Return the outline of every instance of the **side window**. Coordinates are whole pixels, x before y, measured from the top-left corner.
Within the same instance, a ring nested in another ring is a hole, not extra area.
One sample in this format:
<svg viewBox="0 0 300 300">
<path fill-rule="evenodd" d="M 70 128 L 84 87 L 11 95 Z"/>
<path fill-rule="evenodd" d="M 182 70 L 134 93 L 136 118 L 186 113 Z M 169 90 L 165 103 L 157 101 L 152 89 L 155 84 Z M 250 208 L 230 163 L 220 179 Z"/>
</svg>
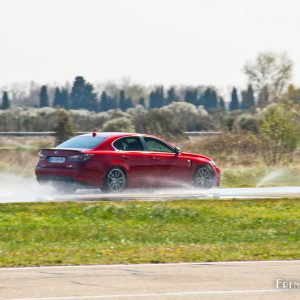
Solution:
<svg viewBox="0 0 300 300">
<path fill-rule="evenodd" d="M 153 138 L 148 137 L 144 137 L 145 142 L 149 151 L 158 152 L 163 152 L 174 153 L 174 149 L 168 145 L 161 141 Z"/>
<path fill-rule="evenodd" d="M 127 137 L 119 139 L 113 143 L 113 145 L 117 150 L 130 151 L 143 151 L 144 149 L 141 141 L 139 137 Z"/>
</svg>

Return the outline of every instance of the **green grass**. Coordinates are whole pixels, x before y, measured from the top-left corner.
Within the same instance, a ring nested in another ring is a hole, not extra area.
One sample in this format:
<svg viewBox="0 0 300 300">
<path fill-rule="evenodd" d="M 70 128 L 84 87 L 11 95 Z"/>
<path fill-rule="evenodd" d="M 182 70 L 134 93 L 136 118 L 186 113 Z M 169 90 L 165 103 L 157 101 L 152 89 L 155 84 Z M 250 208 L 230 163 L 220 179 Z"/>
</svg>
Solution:
<svg viewBox="0 0 300 300">
<path fill-rule="evenodd" d="M 181 262 L 244 260 L 300 259 L 300 200 L 265 200 L 234 201 L 214 200 L 199 201 L 193 200 L 166 202 L 139 202 L 107 203 L 103 202 L 87 203 L 52 203 L 0 204 L 0 267 L 14 266 L 45 265 L 91 264 Z"/>
</svg>

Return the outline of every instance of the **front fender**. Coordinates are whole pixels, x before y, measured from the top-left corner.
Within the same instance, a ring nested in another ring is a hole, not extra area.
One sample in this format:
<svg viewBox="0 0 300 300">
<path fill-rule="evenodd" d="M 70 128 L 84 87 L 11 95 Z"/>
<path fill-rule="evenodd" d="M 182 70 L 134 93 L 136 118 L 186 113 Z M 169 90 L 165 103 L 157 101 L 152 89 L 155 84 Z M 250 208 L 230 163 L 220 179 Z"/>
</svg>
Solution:
<svg viewBox="0 0 300 300">
<path fill-rule="evenodd" d="M 216 181 L 216 185 L 219 186 L 220 184 L 220 176 L 221 178 L 220 170 L 221 169 L 214 165 L 213 165 L 209 159 L 205 159 L 201 158 L 202 159 L 196 159 L 192 160 L 191 168 L 190 173 L 190 174 L 192 178 L 194 174 L 198 167 L 204 165 L 208 165 L 214 173 L 214 174 Z"/>
</svg>

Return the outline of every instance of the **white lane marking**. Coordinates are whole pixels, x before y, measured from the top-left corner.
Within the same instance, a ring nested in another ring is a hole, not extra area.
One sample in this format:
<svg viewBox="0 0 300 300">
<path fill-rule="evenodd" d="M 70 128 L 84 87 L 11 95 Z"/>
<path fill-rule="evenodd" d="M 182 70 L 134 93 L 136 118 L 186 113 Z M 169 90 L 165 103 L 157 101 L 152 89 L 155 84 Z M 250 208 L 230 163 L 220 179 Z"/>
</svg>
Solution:
<svg viewBox="0 0 300 300">
<path fill-rule="evenodd" d="M 251 293 L 263 293 L 284 292 L 288 291 L 281 289 L 266 289 L 264 290 L 233 290 L 211 291 L 188 292 L 173 292 L 151 293 L 129 294 L 102 295 L 94 296 L 75 296 L 59 297 L 37 298 L 23 298 L 5 299 L 8 300 L 61 300 L 84 299 L 94 299 L 115 298 L 120 298 L 143 297 L 151 297 L 174 296 L 181 296 L 204 295 L 208 295 L 229 294 L 233 294 L 240 293 L 238 294 Z M 287 290 L 291 291 L 293 290 Z"/>
<path fill-rule="evenodd" d="M 252 264 L 271 264 L 275 263 L 284 264 L 300 264 L 300 260 L 270 260 L 268 261 L 237 261 L 203 262 L 169 263 L 155 263 L 133 264 L 114 264 L 92 265 L 79 265 L 45 266 L 40 266 L 18 267 L 14 267 L 0 268 L 0 272 L 2 271 L 17 270 L 31 270 L 50 269 L 77 268 L 85 268 L 118 267 L 141 267 L 148 266 L 152 267 L 161 266 L 190 266 L 197 265 L 197 266 L 201 265 L 205 266 L 214 265 L 229 265 Z"/>
</svg>

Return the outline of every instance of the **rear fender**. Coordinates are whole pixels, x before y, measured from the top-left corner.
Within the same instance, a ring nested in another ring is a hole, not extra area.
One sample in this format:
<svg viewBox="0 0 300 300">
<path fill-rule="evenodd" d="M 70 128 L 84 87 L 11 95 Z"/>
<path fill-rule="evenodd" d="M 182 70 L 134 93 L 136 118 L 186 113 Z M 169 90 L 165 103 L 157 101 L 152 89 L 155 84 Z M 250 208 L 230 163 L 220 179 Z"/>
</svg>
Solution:
<svg viewBox="0 0 300 300">
<path fill-rule="evenodd" d="M 116 157 L 111 157 L 113 158 L 108 159 L 109 164 L 107 169 L 112 169 L 114 167 L 119 167 L 123 169 L 126 173 L 127 175 L 130 171 L 130 166 L 124 161 Z"/>
</svg>

